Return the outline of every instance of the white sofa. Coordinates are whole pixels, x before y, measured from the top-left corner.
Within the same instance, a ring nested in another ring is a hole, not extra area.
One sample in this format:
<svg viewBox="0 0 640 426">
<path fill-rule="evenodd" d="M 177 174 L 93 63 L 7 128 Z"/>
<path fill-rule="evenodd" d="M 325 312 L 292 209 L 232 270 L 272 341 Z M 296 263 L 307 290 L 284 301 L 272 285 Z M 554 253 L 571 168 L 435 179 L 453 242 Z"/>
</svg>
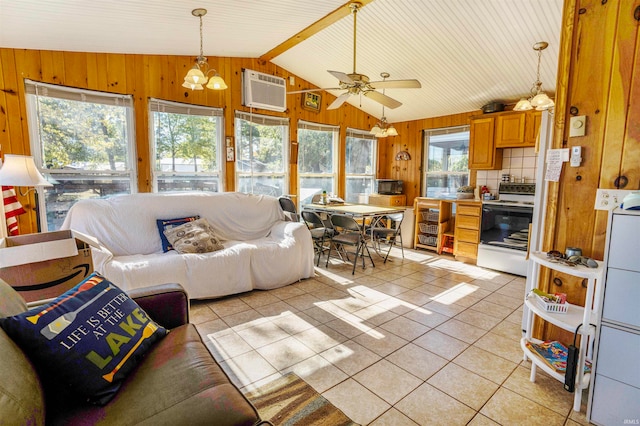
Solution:
<svg viewBox="0 0 640 426">
<path fill-rule="evenodd" d="M 212 298 L 244 292 L 254 289 L 272 289 L 314 276 L 314 255 L 311 235 L 304 223 L 287 222 L 276 197 L 229 192 L 215 193 L 191 192 L 160 194 L 150 193 L 116 196 L 110 198 L 82 200 L 71 207 L 61 229 L 73 229 L 94 237 L 99 241 L 100 247 L 92 249 L 94 268 L 125 290 L 150 286 L 160 283 L 176 282 L 183 285 L 192 299 Z M 173 250 L 164 253 L 156 220 L 187 217 L 194 215 L 207 219 L 222 240 L 223 250 L 202 254 L 180 254 Z"/>
</svg>

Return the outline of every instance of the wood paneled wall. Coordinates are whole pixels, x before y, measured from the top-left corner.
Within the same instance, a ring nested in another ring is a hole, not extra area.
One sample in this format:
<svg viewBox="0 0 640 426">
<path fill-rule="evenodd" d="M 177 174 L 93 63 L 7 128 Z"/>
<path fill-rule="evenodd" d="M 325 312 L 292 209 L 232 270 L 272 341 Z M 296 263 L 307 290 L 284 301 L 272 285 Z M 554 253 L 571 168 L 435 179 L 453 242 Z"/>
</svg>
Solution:
<svg viewBox="0 0 640 426">
<path fill-rule="evenodd" d="M 398 136 L 378 139 L 378 152 L 379 158 L 377 175 L 384 178 L 404 180 L 404 191 L 407 196 L 407 203 L 413 206 L 413 200 L 421 195 L 422 166 L 423 160 L 423 130 L 467 125 L 471 116 L 481 114 L 479 110 L 466 113 L 398 123 L 393 124 L 398 132 Z M 411 161 L 401 161 L 395 160 L 396 153 L 405 150 L 411 155 Z M 471 185 L 475 185 L 475 172 L 471 173 Z"/>
<path fill-rule="evenodd" d="M 557 99 L 553 148 L 581 146 L 583 160 L 580 167 L 571 167 L 565 162 L 560 181 L 551 185 L 548 202 L 544 246 L 545 250 L 556 249 L 564 252 L 566 247 L 581 247 L 584 255 L 599 259 L 604 258 L 607 221 L 607 212 L 594 210 L 597 188 L 615 189 L 618 178 L 624 176 L 627 182 L 621 189 L 640 190 L 640 77 L 640 0 L 565 0 L 562 40 L 557 87 Z M 567 293 L 569 302 L 582 303 L 586 292 L 581 279 L 554 272 L 547 273 L 545 285 L 548 291 Z M 572 115 L 587 115 L 586 136 L 569 138 L 569 119 Z M 537 330 L 545 339 L 557 339 L 568 342 L 573 336 L 546 324 Z M 553 281 L 560 278 L 561 287 Z"/>
<path fill-rule="evenodd" d="M 184 75 L 194 64 L 194 57 L 155 55 L 136 55 L 12 49 L 1 48 L 0 55 L 0 144 L 4 153 L 30 154 L 30 149 L 23 79 L 100 91 L 133 95 L 134 99 L 138 179 L 138 191 L 145 192 L 151 191 L 151 166 L 149 138 L 148 99 L 152 97 L 173 101 L 224 108 L 225 124 L 225 135 L 234 136 L 234 110 L 249 112 L 249 108 L 242 105 L 241 70 L 248 68 L 289 79 L 293 75 L 296 85 L 286 87 L 290 91 L 313 87 L 309 83 L 270 63 L 258 59 L 209 57 L 209 64 L 217 70 L 230 87 L 224 91 L 191 91 L 181 87 Z M 253 109 L 256 113 L 290 118 L 290 142 L 297 140 L 297 121 L 301 120 L 341 126 L 340 140 L 341 166 L 339 173 L 340 180 L 344 181 L 344 148 L 346 128 L 370 129 L 377 119 L 347 104 L 338 110 L 327 111 L 326 107 L 336 98 L 325 93 L 323 97 L 322 108 L 319 113 L 301 109 L 301 94 L 289 95 L 287 99 L 288 110 L 283 113 Z M 30 215 L 21 215 L 20 226 L 23 233 L 35 232 L 35 217 L 31 208 Z M 234 191 L 234 162 L 227 162 L 225 169 L 226 190 Z M 295 194 L 297 190 L 297 166 L 291 163 L 290 169 L 291 185 L 290 192 Z M 28 208 L 35 202 L 32 194 L 29 198 L 21 197 L 21 202 Z M 344 195 L 343 184 L 338 191 Z"/>
</svg>

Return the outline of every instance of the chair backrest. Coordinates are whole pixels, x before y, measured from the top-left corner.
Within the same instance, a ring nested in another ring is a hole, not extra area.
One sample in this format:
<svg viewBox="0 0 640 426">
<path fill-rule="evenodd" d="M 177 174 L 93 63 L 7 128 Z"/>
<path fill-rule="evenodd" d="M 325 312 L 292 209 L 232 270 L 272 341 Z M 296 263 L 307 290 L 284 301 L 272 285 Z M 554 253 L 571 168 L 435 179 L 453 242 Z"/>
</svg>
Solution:
<svg viewBox="0 0 640 426">
<path fill-rule="evenodd" d="M 316 212 L 305 210 L 303 210 L 301 214 L 303 219 L 307 225 L 310 229 L 314 228 L 318 228 L 325 227 L 324 223 L 320 217 Z"/>
<path fill-rule="evenodd" d="M 385 224 L 388 219 L 394 222 L 393 230 L 399 231 L 404 217 L 404 213 L 392 213 L 394 214 L 389 214 L 378 218 L 374 223 L 374 228 L 386 228 Z"/>
<path fill-rule="evenodd" d="M 331 222 L 333 226 L 337 228 L 341 228 L 344 230 L 351 231 L 360 232 L 360 225 L 350 216 L 339 214 L 335 214 L 331 216 Z"/>
<path fill-rule="evenodd" d="M 298 219 L 297 210 L 295 205 L 292 200 L 288 197 L 284 196 L 282 196 L 278 198 L 278 199 L 280 206 L 284 212 L 292 214 L 291 215 L 291 220 L 296 221 L 297 223 Z"/>
</svg>

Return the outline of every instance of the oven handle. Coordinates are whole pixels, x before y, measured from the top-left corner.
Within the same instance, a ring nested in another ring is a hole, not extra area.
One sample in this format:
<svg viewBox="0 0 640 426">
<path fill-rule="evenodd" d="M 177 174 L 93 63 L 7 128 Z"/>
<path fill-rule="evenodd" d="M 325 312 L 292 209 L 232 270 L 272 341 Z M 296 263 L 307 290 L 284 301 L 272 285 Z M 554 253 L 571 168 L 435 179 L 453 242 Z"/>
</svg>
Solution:
<svg viewBox="0 0 640 426">
<path fill-rule="evenodd" d="M 504 211 L 508 212 L 531 213 L 533 212 L 533 206 L 524 206 L 502 205 L 484 205 L 482 209 L 484 214 L 484 212 L 490 213 L 488 212 Z"/>
</svg>

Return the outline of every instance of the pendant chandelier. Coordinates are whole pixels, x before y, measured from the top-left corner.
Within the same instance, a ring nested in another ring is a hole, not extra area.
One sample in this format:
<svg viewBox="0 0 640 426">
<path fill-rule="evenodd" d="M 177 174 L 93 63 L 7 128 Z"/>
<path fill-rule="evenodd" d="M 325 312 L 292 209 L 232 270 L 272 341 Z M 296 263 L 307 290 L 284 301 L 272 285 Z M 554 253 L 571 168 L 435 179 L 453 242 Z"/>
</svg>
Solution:
<svg viewBox="0 0 640 426">
<path fill-rule="evenodd" d="M 533 49 L 538 52 L 537 74 L 537 78 L 531 89 L 531 96 L 527 99 L 524 98 L 520 99 L 513 109 L 516 111 L 523 111 L 535 109 L 538 110 L 545 110 L 553 107 L 555 104 L 541 88 L 542 84 L 540 80 L 540 67 L 542 51 L 548 47 L 548 43 L 543 41 L 534 44 Z"/>
<path fill-rule="evenodd" d="M 207 10 L 202 8 L 198 8 L 193 10 L 192 11 L 192 15 L 198 17 L 200 21 L 200 55 L 196 58 L 196 62 L 192 69 L 190 69 L 184 79 L 183 87 L 193 90 L 203 90 L 204 84 L 208 89 L 217 90 L 223 90 L 228 88 L 225 82 L 213 68 L 209 69 L 207 59 L 203 54 L 203 50 L 202 17 L 207 14 Z M 212 73 L 214 75 L 210 78 L 207 76 Z"/>
<path fill-rule="evenodd" d="M 374 135 L 378 138 L 383 138 L 389 136 L 397 136 L 398 132 L 393 125 L 387 122 L 385 115 L 384 108 L 384 103 L 382 106 L 382 116 L 380 120 L 374 125 L 369 133 Z M 387 72 L 383 72 L 379 75 L 383 78 L 383 81 L 391 75 Z M 383 88 L 383 95 L 385 90 Z"/>
</svg>

